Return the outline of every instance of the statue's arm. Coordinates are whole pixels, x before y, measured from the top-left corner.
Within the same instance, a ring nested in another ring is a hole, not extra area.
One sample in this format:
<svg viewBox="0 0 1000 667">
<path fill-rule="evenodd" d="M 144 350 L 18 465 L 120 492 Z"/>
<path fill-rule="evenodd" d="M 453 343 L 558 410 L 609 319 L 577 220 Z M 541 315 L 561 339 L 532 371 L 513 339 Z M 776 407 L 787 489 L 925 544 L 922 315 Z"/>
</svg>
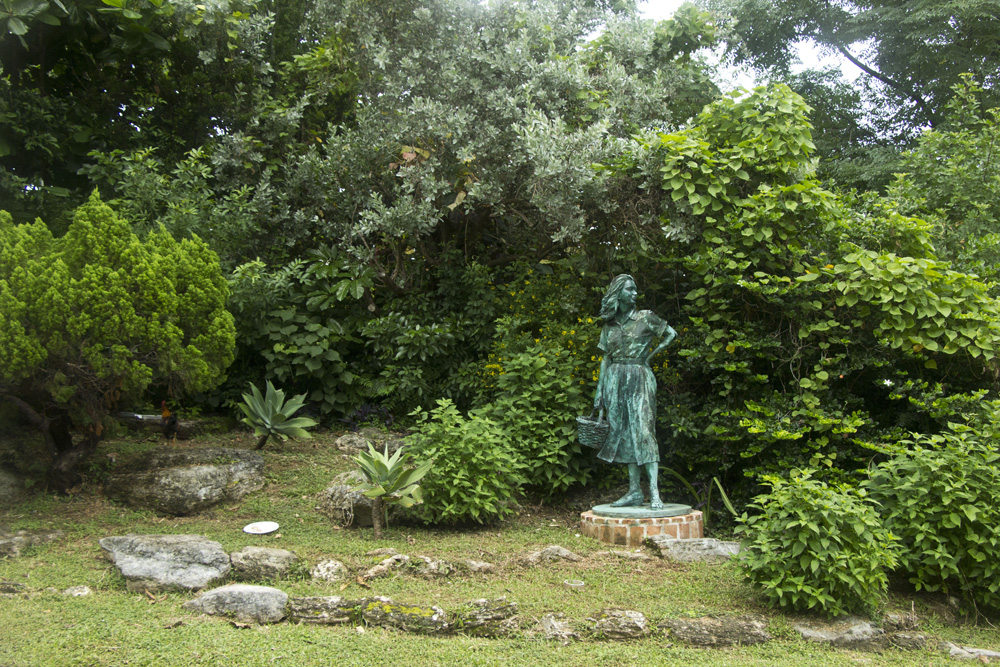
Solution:
<svg viewBox="0 0 1000 667">
<path fill-rule="evenodd" d="M 676 331 L 667 324 L 665 335 L 659 345 L 648 354 L 645 360 L 646 364 L 649 365 L 652 359 L 666 348 L 676 337 Z"/>
<path fill-rule="evenodd" d="M 606 354 L 602 359 L 599 372 L 599 376 L 597 388 L 595 393 L 594 404 L 595 409 L 599 407 L 603 400 L 603 391 L 606 375 L 605 371 L 608 364 L 608 359 Z"/>
</svg>

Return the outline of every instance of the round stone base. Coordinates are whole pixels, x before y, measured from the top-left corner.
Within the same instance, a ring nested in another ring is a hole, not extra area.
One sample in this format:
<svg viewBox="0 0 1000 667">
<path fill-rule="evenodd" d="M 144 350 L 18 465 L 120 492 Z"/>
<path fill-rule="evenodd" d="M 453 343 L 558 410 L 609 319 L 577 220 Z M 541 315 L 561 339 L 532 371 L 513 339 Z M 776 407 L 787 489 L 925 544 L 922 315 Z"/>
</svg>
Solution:
<svg viewBox="0 0 1000 667">
<path fill-rule="evenodd" d="M 703 517 L 702 512 L 696 510 L 686 514 L 666 517 L 622 518 L 598 516 L 592 510 L 581 513 L 581 533 L 606 544 L 637 547 L 642 545 L 646 538 L 658 535 L 666 535 L 680 539 L 689 539 L 702 538 L 704 534 Z"/>
<path fill-rule="evenodd" d="M 658 518 L 684 515 L 692 512 L 692 507 L 687 505 L 667 503 L 656 509 L 651 509 L 650 504 L 646 504 L 635 506 L 615 507 L 611 504 L 605 504 L 594 506 L 590 511 L 596 516 L 601 517 L 624 518 Z"/>
</svg>

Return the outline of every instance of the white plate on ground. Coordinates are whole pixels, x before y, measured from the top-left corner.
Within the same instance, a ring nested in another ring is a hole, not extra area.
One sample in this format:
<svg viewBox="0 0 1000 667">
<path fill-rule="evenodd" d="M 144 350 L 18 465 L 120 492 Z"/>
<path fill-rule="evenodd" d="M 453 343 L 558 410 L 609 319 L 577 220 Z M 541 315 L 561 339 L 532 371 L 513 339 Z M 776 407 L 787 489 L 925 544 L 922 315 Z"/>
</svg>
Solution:
<svg viewBox="0 0 1000 667">
<path fill-rule="evenodd" d="M 264 534 L 273 532 L 279 528 L 279 524 L 272 521 L 262 521 L 249 524 L 243 528 L 244 532 L 252 534 Z"/>
</svg>

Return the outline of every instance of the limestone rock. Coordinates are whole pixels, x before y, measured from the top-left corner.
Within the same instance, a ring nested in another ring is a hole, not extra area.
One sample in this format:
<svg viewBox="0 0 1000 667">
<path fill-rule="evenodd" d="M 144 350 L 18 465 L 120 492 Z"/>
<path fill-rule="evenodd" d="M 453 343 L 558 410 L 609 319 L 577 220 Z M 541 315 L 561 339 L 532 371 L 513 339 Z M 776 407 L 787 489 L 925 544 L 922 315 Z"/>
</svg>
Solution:
<svg viewBox="0 0 1000 667">
<path fill-rule="evenodd" d="M 263 586 L 240 584 L 232 584 L 206 591 L 201 596 L 182 605 L 186 609 L 211 615 L 227 616 L 241 622 L 262 624 L 277 623 L 285 617 L 288 595 L 279 589 Z"/>
<path fill-rule="evenodd" d="M 236 578 L 245 581 L 260 581 L 286 578 L 299 558 L 292 552 L 287 550 L 254 546 L 248 546 L 230 554 L 231 565 L 234 571 Z"/>
<path fill-rule="evenodd" d="M 578 637 L 566 619 L 564 613 L 549 613 L 543 615 L 535 631 L 541 632 L 546 638 L 559 640 L 565 642 Z"/>
<path fill-rule="evenodd" d="M 35 531 L 19 530 L 12 533 L 0 533 L 0 557 L 17 557 L 21 555 L 22 551 L 28 547 L 44 544 L 60 539 L 65 534 L 58 530 L 41 530 Z"/>
<path fill-rule="evenodd" d="M 248 494 L 259 490 L 264 487 L 263 458 L 257 452 L 224 448 L 203 448 L 199 449 L 168 449 L 158 450 L 125 464 L 122 469 L 111 474 L 105 489 L 108 496 L 131 506 L 149 509 L 164 515 L 185 516 L 203 511 L 219 503 L 236 501 Z"/>
<path fill-rule="evenodd" d="M 25 479 L 9 471 L 0 470 L 0 507 L 10 506 L 24 499 L 27 495 L 26 490 Z"/>
<path fill-rule="evenodd" d="M 648 623 L 646 618 L 641 612 L 625 610 L 610 609 L 602 612 L 596 618 L 592 619 L 593 623 L 592 632 L 599 637 L 616 640 L 635 639 L 645 637 L 648 633 Z"/>
<path fill-rule="evenodd" d="M 334 444 L 336 448 L 349 454 L 354 454 L 358 452 L 367 452 L 369 443 L 379 452 L 383 452 L 387 449 L 390 456 L 406 444 L 403 437 L 399 434 L 381 430 L 376 428 L 364 428 L 359 431 L 345 434 L 336 440 Z"/>
<path fill-rule="evenodd" d="M 199 590 L 225 577 L 230 569 L 230 560 L 220 544 L 198 535 L 128 535 L 103 538 L 99 542 L 112 561 L 126 579 L 128 590 L 133 592 L 173 590 Z"/>
<path fill-rule="evenodd" d="M 431 558 L 424 556 L 416 556 L 411 560 L 410 565 L 417 574 L 430 577 L 446 577 L 454 573 L 455 567 L 446 561 Z"/>
<path fill-rule="evenodd" d="M 350 432 L 339 437 L 333 444 L 338 450 L 353 454 L 358 452 L 367 451 L 369 442 L 374 446 L 374 442 L 366 438 L 359 433 L 354 432 Z"/>
<path fill-rule="evenodd" d="M 419 634 L 441 634 L 449 632 L 452 626 L 448 614 L 441 608 L 434 606 L 427 607 L 416 605 L 399 604 L 386 597 L 376 597 L 361 601 L 361 616 L 367 624 L 398 629 Z"/>
<path fill-rule="evenodd" d="M 466 635 L 475 636 L 498 637 L 507 636 L 517 629 L 517 603 L 507 601 L 504 596 L 493 600 L 483 599 L 471 601 L 455 612 L 453 624 L 456 631 Z"/>
<path fill-rule="evenodd" d="M 70 587 L 62 591 L 63 595 L 71 597 L 83 597 L 91 595 L 93 592 L 87 585 L 79 585 L 77 586 Z"/>
<path fill-rule="evenodd" d="M 945 641 L 941 643 L 942 648 L 947 651 L 952 659 L 965 660 L 975 660 L 986 663 L 991 661 L 1000 659 L 1000 652 L 969 647 L 964 647 L 958 646 L 950 642 Z"/>
<path fill-rule="evenodd" d="M 661 557 L 680 562 L 713 562 L 729 560 L 740 552 L 740 544 L 736 542 L 721 541 L 713 538 L 679 539 L 664 535 L 652 536 L 646 540 L 647 545 L 659 552 Z"/>
<path fill-rule="evenodd" d="M 464 563 L 468 568 L 471 573 L 480 574 L 496 572 L 496 566 L 490 563 L 469 559 L 464 561 Z"/>
<path fill-rule="evenodd" d="M 770 641 L 771 637 L 766 630 L 766 623 L 761 619 L 750 617 L 704 617 L 702 618 L 682 618 L 666 620 L 659 626 L 669 631 L 671 637 L 685 643 L 697 646 L 712 647 L 748 645 L 758 644 Z"/>
<path fill-rule="evenodd" d="M 921 651 L 926 649 L 928 645 L 928 640 L 924 635 L 901 632 L 887 633 L 888 642 L 894 647 L 903 650 Z"/>
<path fill-rule="evenodd" d="M 544 562 L 562 561 L 579 562 L 583 560 L 582 557 L 558 545 L 553 545 L 539 551 L 533 553 L 526 557 L 526 562 L 530 564 L 538 564 Z"/>
<path fill-rule="evenodd" d="M 394 556 L 399 553 L 395 548 L 387 547 L 383 548 L 376 549 L 366 552 L 365 556 L 374 557 L 385 557 Z"/>
<path fill-rule="evenodd" d="M 792 627 L 805 639 L 813 641 L 828 643 L 839 647 L 859 649 L 882 649 L 887 643 L 884 631 L 871 625 L 867 620 L 857 617 L 846 617 L 838 620 L 828 621 L 813 620 L 793 624 Z"/>
<path fill-rule="evenodd" d="M 359 601 L 355 600 L 347 600 L 339 596 L 320 596 L 316 597 L 298 597 L 290 598 L 288 604 L 288 617 L 290 621 L 316 624 L 339 625 L 355 623 L 360 620 Z"/>
<path fill-rule="evenodd" d="M 309 572 L 313 579 L 333 582 L 342 580 L 350 574 L 346 566 L 342 562 L 332 559 L 325 559 L 316 564 Z"/>
<path fill-rule="evenodd" d="M 371 579 L 385 576 L 409 563 L 411 559 L 408 555 L 398 554 L 385 559 L 370 569 L 362 575 L 366 579 Z"/>
<path fill-rule="evenodd" d="M 349 471 L 337 475 L 326 489 L 317 494 L 317 509 L 336 524 L 345 527 L 353 525 L 366 527 L 372 525 L 372 504 L 371 499 L 365 497 L 358 487 L 365 483 L 365 477 L 358 471 Z"/>
</svg>

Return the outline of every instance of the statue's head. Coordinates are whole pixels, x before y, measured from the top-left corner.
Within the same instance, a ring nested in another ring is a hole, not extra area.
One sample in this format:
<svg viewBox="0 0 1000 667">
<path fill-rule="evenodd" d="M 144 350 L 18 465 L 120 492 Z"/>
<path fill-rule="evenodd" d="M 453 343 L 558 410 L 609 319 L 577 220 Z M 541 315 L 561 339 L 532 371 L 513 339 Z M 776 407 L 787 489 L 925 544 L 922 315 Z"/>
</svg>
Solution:
<svg viewBox="0 0 1000 667">
<path fill-rule="evenodd" d="M 623 291 L 627 285 L 631 285 L 634 290 L 635 282 L 632 276 L 627 274 L 620 274 L 614 278 L 606 291 L 601 303 L 601 310 L 600 315 L 605 321 L 612 319 L 620 308 L 621 296 Z"/>
</svg>

